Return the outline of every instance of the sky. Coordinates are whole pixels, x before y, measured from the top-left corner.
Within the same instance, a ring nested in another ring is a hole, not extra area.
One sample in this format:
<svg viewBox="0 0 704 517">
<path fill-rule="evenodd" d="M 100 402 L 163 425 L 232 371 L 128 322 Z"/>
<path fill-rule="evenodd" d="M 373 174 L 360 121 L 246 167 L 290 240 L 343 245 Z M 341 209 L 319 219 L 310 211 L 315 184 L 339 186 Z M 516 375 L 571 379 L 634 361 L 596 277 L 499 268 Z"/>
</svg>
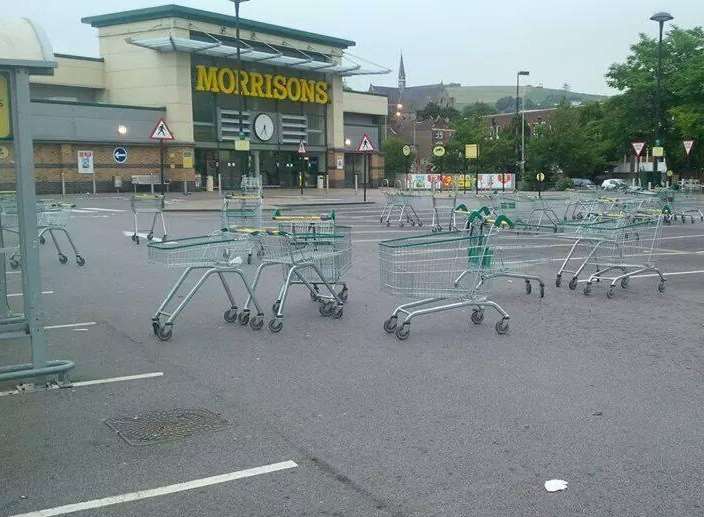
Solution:
<svg viewBox="0 0 704 517">
<path fill-rule="evenodd" d="M 348 52 L 393 70 L 389 75 L 356 77 L 347 82 L 355 89 L 366 90 L 370 82 L 381 85 L 396 85 L 399 55 L 403 51 L 408 86 L 454 81 L 463 85 L 514 85 L 516 70 L 530 70 L 529 84 L 558 88 L 567 82 L 573 91 L 600 94 L 616 93 L 606 85 L 604 76 L 610 64 L 623 61 L 640 32 L 657 35 L 657 24 L 648 19 L 654 12 L 666 10 L 675 17 L 674 23 L 686 28 L 704 24 L 704 11 L 699 0 L 444 0 L 433 2 L 414 0 L 383 0 L 360 2 L 337 0 L 252 0 L 242 4 L 241 17 L 353 40 L 358 44 Z M 226 0 L 26 0 L 18 2 L 4 1 L 3 15 L 31 17 L 46 30 L 56 53 L 98 56 L 97 31 L 79 21 L 81 17 L 159 5 L 170 2 L 210 11 L 234 14 L 233 2 Z"/>
</svg>

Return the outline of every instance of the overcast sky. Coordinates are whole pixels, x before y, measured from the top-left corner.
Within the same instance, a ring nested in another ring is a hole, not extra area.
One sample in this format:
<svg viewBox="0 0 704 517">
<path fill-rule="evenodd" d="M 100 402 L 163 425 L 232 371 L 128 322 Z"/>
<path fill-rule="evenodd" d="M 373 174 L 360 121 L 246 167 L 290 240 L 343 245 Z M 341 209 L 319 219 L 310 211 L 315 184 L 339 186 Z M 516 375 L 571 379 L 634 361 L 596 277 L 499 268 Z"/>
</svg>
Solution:
<svg viewBox="0 0 704 517">
<path fill-rule="evenodd" d="M 464 85 L 493 85 L 514 84 L 516 70 L 525 69 L 531 72 L 530 83 L 559 88 L 566 82 L 576 91 L 591 93 L 612 93 L 605 84 L 604 75 L 610 63 L 623 60 L 639 32 L 657 34 L 657 24 L 647 19 L 657 10 L 668 10 L 675 18 L 675 23 L 687 28 L 704 24 L 704 9 L 700 0 L 444 0 L 433 2 L 414 0 L 345 1 L 341 0 L 252 0 L 242 5 L 242 17 L 354 40 L 357 44 L 350 53 L 392 69 L 390 75 L 355 78 L 350 85 L 365 90 L 371 80 L 376 84 L 395 85 L 400 50 L 403 50 L 408 86 L 441 82 L 458 82 Z M 156 0 L 3 0 L 5 16 L 26 16 L 37 20 L 47 31 L 56 52 L 98 56 L 97 31 L 80 22 L 81 17 L 169 3 Z M 227 0 L 170 0 L 176 3 L 201 9 L 234 14 L 233 3 Z"/>
</svg>

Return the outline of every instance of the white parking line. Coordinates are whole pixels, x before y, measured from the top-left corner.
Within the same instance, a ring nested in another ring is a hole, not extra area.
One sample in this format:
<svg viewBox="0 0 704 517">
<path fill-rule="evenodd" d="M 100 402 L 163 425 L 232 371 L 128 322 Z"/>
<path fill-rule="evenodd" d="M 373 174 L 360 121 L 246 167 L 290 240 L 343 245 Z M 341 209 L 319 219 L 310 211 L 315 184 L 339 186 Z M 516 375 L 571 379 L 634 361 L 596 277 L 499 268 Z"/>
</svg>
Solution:
<svg viewBox="0 0 704 517">
<path fill-rule="evenodd" d="M 47 517 L 67 514 L 82 511 L 99 508 L 186 491 L 260 475 L 294 468 L 298 466 L 294 461 L 286 461 L 229 473 L 156 488 L 127 493 L 115 496 L 72 504 L 16 515 L 9 517 Z"/>
<path fill-rule="evenodd" d="M 51 391 L 66 388 L 80 387 L 104 384 L 158 377 L 164 376 L 163 372 L 150 372 L 152 373 L 139 374 L 128 376 L 110 378 L 76 382 L 65 385 L 51 384 L 44 389 L 33 390 L 30 392 L 38 392 Z M 0 392 L 0 397 L 15 395 L 28 392 L 25 390 L 16 389 L 7 391 Z"/>
<path fill-rule="evenodd" d="M 116 209 L 100 208 L 88 207 L 84 207 L 83 210 L 98 211 L 107 212 L 111 212 L 122 213 L 127 211 L 123 209 Z"/>
<path fill-rule="evenodd" d="M 91 322 L 73 323 L 67 324 L 63 324 L 46 326 L 43 328 L 47 330 L 54 329 L 70 328 L 79 327 L 95 326 L 98 323 L 93 321 Z"/>
<path fill-rule="evenodd" d="M 134 375 L 100 379 L 85 381 L 81 381 L 72 383 L 72 387 L 79 387 L 103 384 L 150 378 L 159 377 L 163 376 L 165 374 L 162 372 L 152 372 L 150 373 L 138 374 Z"/>
<path fill-rule="evenodd" d="M 691 270 L 693 271 L 670 272 L 663 272 L 663 276 L 667 278 L 671 276 L 679 276 L 695 274 L 704 274 L 704 270 Z M 658 274 L 642 274 L 638 275 L 634 275 L 633 278 L 639 278 L 658 277 Z"/>
<path fill-rule="evenodd" d="M 16 297 L 23 296 L 23 293 L 11 293 L 6 295 L 8 296 L 6 297 Z M 42 291 L 41 294 L 46 295 L 50 294 L 54 294 L 56 293 L 52 290 L 47 290 L 49 291 Z"/>
</svg>

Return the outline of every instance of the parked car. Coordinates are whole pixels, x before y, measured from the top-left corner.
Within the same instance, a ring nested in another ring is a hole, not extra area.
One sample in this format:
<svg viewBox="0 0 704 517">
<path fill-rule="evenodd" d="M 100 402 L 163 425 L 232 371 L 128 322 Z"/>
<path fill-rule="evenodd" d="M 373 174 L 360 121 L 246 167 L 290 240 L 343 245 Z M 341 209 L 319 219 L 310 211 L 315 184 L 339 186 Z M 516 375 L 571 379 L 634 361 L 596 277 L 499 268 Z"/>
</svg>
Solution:
<svg viewBox="0 0 704 517">
<path fill-rule="evenodd" d="M 627 188 L 625 181 L 621 179 L 606 179 L 601 183 L 601 188 L 605 190 L 618 190 Z"/>
<path fill-rule="evenodd" d="M 572 181 L 575 189 L 589 189 L 591 190 L 596 188 L 596 186 L 590 179 L 582 178 L 573 178 Z"/>
</svg>

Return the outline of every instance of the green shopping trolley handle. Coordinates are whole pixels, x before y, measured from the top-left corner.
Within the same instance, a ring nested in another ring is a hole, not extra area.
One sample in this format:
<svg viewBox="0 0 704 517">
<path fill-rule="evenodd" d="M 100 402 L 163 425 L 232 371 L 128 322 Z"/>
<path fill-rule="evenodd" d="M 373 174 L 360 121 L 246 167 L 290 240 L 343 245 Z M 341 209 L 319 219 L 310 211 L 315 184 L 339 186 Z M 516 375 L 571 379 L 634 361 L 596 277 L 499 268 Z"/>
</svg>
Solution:
<svg viewBox="0 0 704 517">
<path fill-rule="evenodd" d="M 155 200 L 163 198 L 164 196 L 160 194 L 139 193 L 137 194 L 133 194 L 133 198 L 135 199 L 142 200 Z"/>
</svg>

